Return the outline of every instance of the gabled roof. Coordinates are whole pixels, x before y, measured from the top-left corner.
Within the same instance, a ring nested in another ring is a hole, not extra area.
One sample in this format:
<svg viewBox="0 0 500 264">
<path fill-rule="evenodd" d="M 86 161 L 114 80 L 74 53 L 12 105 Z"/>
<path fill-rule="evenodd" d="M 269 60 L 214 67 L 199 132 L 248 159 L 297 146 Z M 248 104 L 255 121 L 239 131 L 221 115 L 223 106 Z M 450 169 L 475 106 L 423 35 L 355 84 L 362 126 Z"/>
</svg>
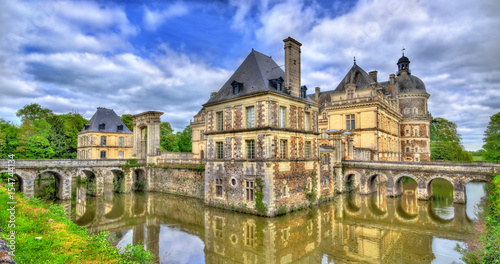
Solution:
<svg viewBox="0 0 500 264">
<path fill-rule="evenodd" d="M 285 79 L 285 73 L 277 63 L 270 57 L 254 50 L 252 50 L 248 56 L 233 74 L 216 94 L 208 100 L 206 104 L 210 104 L 261 92 L 268 91 L 272 91 L 293 97 L 283 91 L 278 91 L 270 82 L 279 78 L 283 80 Z M 233 82 L 241 84 L 241 89 L 239 93 L 233 94 Z M 314 102 L 305 98 L 297 98 L 304 100 Z"/>
<path fill-rule="evenodd" d="M 348 84 L 353 82 L 356 86 L 356 90 L 366 89 L 371 88 L 371 84 L 375 84 L 375 80 L 367 73 L 360 67 L 356 64 L 354 64 L 349 71 L 342 80 L 337 87 L 333 92 L 334 93 L 340 93 L 345 92 L 344 86 Z"/>
<path fill-rule="evenodd" d="M 96 112 L 90 120 L 79 133 L 91 131 L 102 132 L 127 133 L 132 133 L 112 109 L 103 108 L 99 107 Z M 123 130 L 118 132 L 118 126 L 123 126 Z M 98 125 L 104 124 L 104 129 L 100 129 Z"/>
</svg>

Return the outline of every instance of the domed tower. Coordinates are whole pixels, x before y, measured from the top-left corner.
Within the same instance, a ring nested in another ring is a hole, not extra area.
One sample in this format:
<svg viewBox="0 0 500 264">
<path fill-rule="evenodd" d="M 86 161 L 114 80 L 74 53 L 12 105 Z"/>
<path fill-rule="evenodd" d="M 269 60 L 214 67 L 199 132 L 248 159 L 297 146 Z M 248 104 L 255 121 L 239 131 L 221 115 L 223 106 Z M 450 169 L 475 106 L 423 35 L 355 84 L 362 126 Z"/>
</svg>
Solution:
<svg viewBox="0 0 500 264">
<path fill-rule="evenodd" d="M 401 146 L 401 161 L 426 162 L 430 161 L 430 124 L 432 117 L 427 108 L 427 101 L 430 96 L 426 91 L 426 87 L 421 79 L 411 74 L 410 67 L 410 60 L 403 54 L 397 63 L 398 69 L 396 81 L 400 113 L 404 116 L 400 126 Z"/>
</svg>

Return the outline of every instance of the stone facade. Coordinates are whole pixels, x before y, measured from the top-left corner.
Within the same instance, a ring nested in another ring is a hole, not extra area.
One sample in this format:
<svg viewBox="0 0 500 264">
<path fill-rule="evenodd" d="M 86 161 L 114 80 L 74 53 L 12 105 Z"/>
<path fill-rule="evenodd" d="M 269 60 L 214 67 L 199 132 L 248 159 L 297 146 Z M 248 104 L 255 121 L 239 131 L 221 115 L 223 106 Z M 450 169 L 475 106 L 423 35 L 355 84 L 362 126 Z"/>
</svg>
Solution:
<svg viewBox="0 0 500 264">
<path fill-rule="evenodd" d="M 395 161 L 426 162 L 430 161 L 430 133 L 429 129 L 432 118 L 427 108 L 427 101 L 430 95 L 426 91 L 425 86 L 419 78 L 410 74 L 408 57 L 403 56 L 398 62 L 398 76 L 391 74 L 387 82 L 378 82 L 377 72 L 373 71 L 368 74 L 355 63 L 334 91 L 320 92 L 320 88 L 316 86 L 316 93 L 309 96 L 320 104 L 319 130 L 322 134 L 319 145 L 327 146 L 329 142 L 325 132 L 333 129 L 355 133 L 354 142 L 354 148 L 370 150 L 369 160 L 384 161 Z M 367 160 L 367 151 L 354 151 L 353 154 L 363 154 L 359 156 L 344 156 L 345 159 Z"/>
</svg>

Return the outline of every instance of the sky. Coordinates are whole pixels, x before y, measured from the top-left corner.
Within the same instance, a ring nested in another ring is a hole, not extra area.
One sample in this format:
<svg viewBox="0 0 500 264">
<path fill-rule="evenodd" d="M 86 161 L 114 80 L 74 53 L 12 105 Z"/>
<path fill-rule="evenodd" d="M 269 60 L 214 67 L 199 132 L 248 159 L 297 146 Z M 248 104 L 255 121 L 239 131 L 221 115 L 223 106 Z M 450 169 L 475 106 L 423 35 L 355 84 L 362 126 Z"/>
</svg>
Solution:
<svg viewBox="0 0 500 264">
<path fill-rule="evenodd" d="M 317 86 L 323 91 L 334 89 L 352 66 L 354 55 L 358 65 L 366 71 L 378 70 L 378 81 L 388 80 L 389 74 L 397 72 L 396 63 L 401 56 L 402 46 L 411 61 L 410 68 L 413 74 L 423 80 L 430 96 L 428 107 L 433 117 L 441 117 L 456 123 L 466 150 L 476 150 L 482 148 L 484 131 L 492 115 L 500 111 L 500 17 L 500 1 L 494 0 L 364 1 L 293 0 L 273 1 L 269 0 L 255 1 L 245 0 L 223 1 L 212 0 L 172 1 L 20 1 L 6 0 L 0 2 L 0 118 L 19 124 L 15 113 L 26 104 L 37 103 L 58 113 L 78 112 L 89 120 L 98 107 L 112 108 L 118 114 L 136 114 L 150 110 L 163 111 L 162 121 L 168 121 L 177 132 L 183 130 L 209 98 L 211 92 L 218 91 L 253 48 L 273 58 L 279 65 L 283 64 L 283 39 L 290 36 L 302 43 L 302 82 L 312 94 Z"/>
</svg>

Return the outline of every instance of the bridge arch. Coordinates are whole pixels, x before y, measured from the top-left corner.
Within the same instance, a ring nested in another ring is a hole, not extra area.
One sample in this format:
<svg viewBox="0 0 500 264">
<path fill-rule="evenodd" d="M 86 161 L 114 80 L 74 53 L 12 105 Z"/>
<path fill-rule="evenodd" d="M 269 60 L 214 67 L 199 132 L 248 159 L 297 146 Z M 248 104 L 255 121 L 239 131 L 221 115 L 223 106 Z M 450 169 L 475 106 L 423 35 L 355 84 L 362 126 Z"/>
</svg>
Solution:
<svg viewBox="0 0 500 264">
<path fill-rule="evenodd" d="M 364 189 L 362 193 L 365 194 L 375 193 L 375 192 L 379 191 L 385 195 L 385 189 L 388 179 L 386 175 L 382 173 L 371 173 L 371 175 L 367 176 L 366 179 L 365 186 L 363 186 L 363 190 Z M 383 190 L 380 190 L 380 188 L 383 184 Z"/>
<path fill-rule="evenodd" d="M 398 219 L 402 222 L 414 222 L 418 220 L 419 216 L 419 208 L 417 204 L 417 200 L 415 194 L 413 194 L 408 197 L 404 195 L 402 197 L 398 198 L 396 203 L 395 214 Z"/>
<path fill-rule="evenodd" d="M 432 176 L 427 180 L 425 185 L 427 190 L 427 194 L 429 198 L 433 196 L 432 182 L 437 179 L 441 179 L 446 181 L 446 182 L 450 183 L 452 187 L 453 195 L 455 198 L 454 192 L 455 194 L 456 185 L 455 181 L 451 178 L 447 176 L 443 175 L 435 175 L 437 176 Z"/>
<path fill-rule="evenodd" d="M 92 196 L 97 196 L 97 176 L 94 172 L 93 170 L 87 168 L 86 168 L 79 169 L 78 174 L 79 178 L 80 176 L 80 181 L 79 183 L 77 179 L 77 187 L 84 187 L 86 190 L 86 194 Z"/>
<path fill-rule="evenodd" d="M 403 182 L 405 178 L 409 178 L 414 180 L 417 184 L 417 187 L 415 188 L 418 188 L 419 179 L 415 175 L 408 173 L 400 173 L 394 177 L 394 181 L 393 188 L 391 196 L 397 196 L 402 195 L 404 190 L 403 186 Z"/>
<path fill-rule="evenodd" d="M 146 182 L 147 184 L 146 177 L 146 173 L 145 169 L 141 168 L 137 168 L 134 170 L 133 181 L 133 190 L 136 191 L 143 191 L 147 189 Z"/>
<path fill-rule="evenodd" d="M 344 206 L 344 211 L 348 214 L 352 216 L 358 215 L 361 213 L 362 209 L 362 204 L 360 195 L 357 193 L 350 193 L 346 198 Z"/>
<path fill-rule="evenodd" d="M 354 170 L 349 170 L 344 172 L 343 183 L 342 190 L 348 192 L 355 190 L 357 190 L 360 186 L 361 178 L 361 174 L 358 172 Z"/>
<path fill-rule="evenodd" d="M 38 172 L 37 173 L 35 181 L 35 196 L 42 196 L 48 198 L 61 200 L 70 198 L 70 184 L 69 180 L 65 177 L 65 173 L 58 169 L 45 169 Z"/>
<path fill-rule="evenodd" d="M 106 182 L 111 183 L 113 188 L 113 192 L 118 193 L 123 193 L 126 191 L 125 188 L 125 178 L 126 176 L 124 172 L 121 168 L 109 168 L 106 174 L 108 175 L 107 178 Z"/>
<path fill-rule="evenodd" d="M 12 174 L 10 174 L 10 172 L 6 170 L 4 171 L 0 171 L 0 175 L 4 174 L 4 173 L 8 175 L 8 176 L 12 175 L 15 181 L 14 185 L 15 191 L 16 192 L 25 192 L 24 189 L 24 180 L 20 173 L 16 172 Z M 8 181 L 5 182 L 8 183 Z"/>
</svg>

